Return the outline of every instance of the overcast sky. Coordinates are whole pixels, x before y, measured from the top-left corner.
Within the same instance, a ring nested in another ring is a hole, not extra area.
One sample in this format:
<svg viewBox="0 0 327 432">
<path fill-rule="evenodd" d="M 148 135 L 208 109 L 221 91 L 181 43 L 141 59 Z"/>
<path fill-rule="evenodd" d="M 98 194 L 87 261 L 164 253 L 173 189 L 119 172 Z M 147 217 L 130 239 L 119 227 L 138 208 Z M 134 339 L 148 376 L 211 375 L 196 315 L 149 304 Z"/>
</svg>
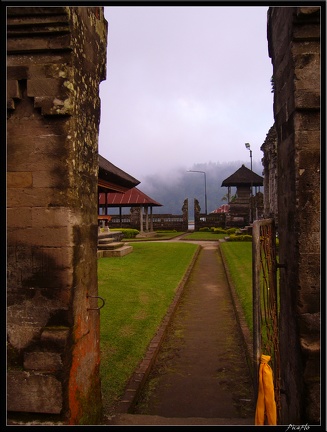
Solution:
<svg viewBox="0 0 327 432">
<path fill-rule="evenodd" d="M 250 143 L 254 162 L 259 162 L 263 155 L 260 149 L 273 122 L 273 94 L 271 88 L 272 64 L 268 54 L 267 31 L 267 6 L 178 6 L 129 6 L 104 7 L 108 24 L 107 79 L 100 84 L 101 112 L 99 153 L 115 165 L 142 182 L 146 176 L 159 173 L 168 176 L 190 169 L 195 163 L 243 161 L 250 167 L 250 153 L 245 147 L 246 142 Z"/>
</svg>

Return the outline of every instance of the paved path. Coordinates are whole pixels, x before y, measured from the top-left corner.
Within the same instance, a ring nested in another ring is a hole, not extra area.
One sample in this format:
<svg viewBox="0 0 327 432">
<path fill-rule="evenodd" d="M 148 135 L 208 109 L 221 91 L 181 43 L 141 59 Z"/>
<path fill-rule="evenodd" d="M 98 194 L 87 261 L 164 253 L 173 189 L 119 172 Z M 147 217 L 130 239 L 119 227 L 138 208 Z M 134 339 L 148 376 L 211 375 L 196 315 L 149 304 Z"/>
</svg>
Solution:
<svg viewBox="0 0 327 432">
<path fill-rule="evenodd" d="M 230 290 L 219 249 L 219 242 L 201 242 L 202 248 L 184 288 L 183 294 L 168 330 L 167 336 L 162 344 L 157 358 L 132 414 L 120 413 L 108 420 L 106 424 L 119 425 L 246 425 L 254 423 L 254 404 L 251 379 L 246 359 L 244 342 L 236 319 Z"/>
</svg>

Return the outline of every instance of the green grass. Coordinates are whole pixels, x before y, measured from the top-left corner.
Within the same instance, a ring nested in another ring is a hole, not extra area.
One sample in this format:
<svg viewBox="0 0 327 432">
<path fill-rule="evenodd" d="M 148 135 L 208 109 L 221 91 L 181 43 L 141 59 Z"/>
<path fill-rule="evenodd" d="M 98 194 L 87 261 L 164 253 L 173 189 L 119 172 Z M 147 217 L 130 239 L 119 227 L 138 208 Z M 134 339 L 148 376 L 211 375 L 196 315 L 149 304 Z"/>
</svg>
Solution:
<svg viewBox="0 0 327 432">
<path fill-rule="evenodd" d="M 105 307 L 101 309 L 101 327 L 100 331 L 101 349 L 101 377 L 104 408 L 106 413 L 110 414 L 115 404 L 123 394 L 127 382 L 144 355 L 148 346 L 166 313 L 178 286 L 195 253 L 198 246 L 192 243 L 142 242 L 133 242 L 133 252 L 123 257 L 117 258 L 102 258 L 98 260 L 98 275 L 99 295 L 104 298 L 106 302 Z M 244 311 L 246 321 L 251 332 L 253 327 L 252 320 L 252 242 L 222 242 L 220 246 L 232 280 Z M 207 232 L 195 232 L 187 235 L 193 240 L 199 240 L 218 239 L 226 235 Z"/>
<path fill-rule="evenodd" d="M 251 332 L 253 331 L 253 320 L 252 297 L 252 242 L 224 242 L 220 244 L 221 250 L 228 268 L 229 273 L 242 307 L 248 327 Z"/>
<path fill-rule="evenodd" d="M 156 231 L 154 236 L 152 237 L 129 238 L 123 238 L 122 241 L 128 243 L 133 242 L 144 242 L 154 240 L 166 240 L 171 239 L 180 235 L 184 234 L 184 232 L 171 231 L 167 230 L 165 231 Z"/>
<path fill-rule="evenodd" d="M 167 311 L 179 284 L 195 253 L 198 246 L 190 243 L 159 243 L 142 242 L 133 244 L 134 249 L 132 253 L 120 258 L 102 258 L 98 260 L 98 277 L 99 295 L 105 299 L 105 307 L 101 309 L 100 333 L 101 357 L 101 375 L 104 410 L 109 413 L 116 402 L 123 393 L 127 381 L 141 360 L 149 344 Z"/>
<path fill-rule="evenodd" d="M 208 232 L 204 231 L 200 232 L 201 231 L 198 231 L 194 232 L 186 234 L 187 235 L 182 238 L 185 240 L 196 240 L 200 241 L 202 240 L 206 241 L 211 240 L 216 241 L 220 239 L 224 239 L 227 235 L 228 234 L 219 234 L 212 232 Z"/>
</svg>

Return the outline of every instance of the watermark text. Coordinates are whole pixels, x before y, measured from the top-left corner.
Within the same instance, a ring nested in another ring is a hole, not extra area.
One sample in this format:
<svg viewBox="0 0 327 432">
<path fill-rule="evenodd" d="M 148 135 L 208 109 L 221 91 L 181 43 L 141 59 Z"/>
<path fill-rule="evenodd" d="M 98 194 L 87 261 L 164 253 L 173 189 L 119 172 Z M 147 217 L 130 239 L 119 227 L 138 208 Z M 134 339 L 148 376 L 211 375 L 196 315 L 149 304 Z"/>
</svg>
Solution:
<svg viewBox="0 0 327 432">
<path fill-rule="evenodd" d="M 289 431 L 306 431 L 310 429 L 310 426 L 308 424 L 302 425 L 296 425 L 290 424 L 286 430 L 286 432 Z"/>
</svg>

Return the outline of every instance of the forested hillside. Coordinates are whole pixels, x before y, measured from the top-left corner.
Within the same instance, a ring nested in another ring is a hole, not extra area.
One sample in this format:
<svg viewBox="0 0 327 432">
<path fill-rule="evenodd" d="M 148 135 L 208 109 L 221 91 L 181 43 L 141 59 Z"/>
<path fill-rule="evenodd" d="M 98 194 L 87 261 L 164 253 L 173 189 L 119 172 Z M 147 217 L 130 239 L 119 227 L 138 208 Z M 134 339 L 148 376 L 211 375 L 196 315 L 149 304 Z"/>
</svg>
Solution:
<svg viewBox="0 0 327 432">
<path fill-rule="evenodd" d="M 182 206 L 185 198 L 189 198 L 189 208 L 193 208 L 193 202 L 194 198 L 198 198 L 201 208 L 201 212 L 205 212 L 205 182 L 204 177 L 206 177 L 207 209 L 211 212 L 228 201 L 222 199 L 226 196 L 228 191 L 226 187 L 221 187 L 222 182 L 231 175 L 243 164 L 250 169 L 249 161 L 236 161 L 227 163 L 212 162 L 201 164 L 194 164 L 189 170 L 203 171 L 207 174 L 188 172 L 183 169 L 178 170 L 174 173 L 170 172 L 166 175 L 162 174 L 145 176 L 138 186 L 140 190 L 149 196 L 154 200 L 162 204 L 162 207 L 153 207 L 153 214 L 165 213 L 174 214 L 182 214 Z M 259 163 L 253 162 L 253 171 L 262 177 L 263 173 L 263 166 Z M 122 213 L 129 213 L 129 208 L 125 208 Z M 118 212 L 111 208 L 110 213 L 114 214 Z M 232 188 L 232 194 L 236 189 Z M 263 192 L 263 188 L 259 189 Z"/>
</svg>

